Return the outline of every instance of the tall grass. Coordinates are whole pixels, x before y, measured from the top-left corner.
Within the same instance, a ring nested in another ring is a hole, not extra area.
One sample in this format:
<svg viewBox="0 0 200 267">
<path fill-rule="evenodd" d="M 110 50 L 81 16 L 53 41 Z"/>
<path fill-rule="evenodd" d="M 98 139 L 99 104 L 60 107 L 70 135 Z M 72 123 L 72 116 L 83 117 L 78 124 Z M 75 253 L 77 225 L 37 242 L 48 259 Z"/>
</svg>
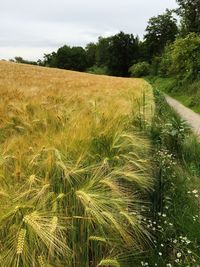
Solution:
<svg viewBox="0 0 200 267">
<path fill-rule="evenodd" d="M 151 199 L 153 204 L 152 215 L 153 213 L 152 221 L 149 225 L 152 230 L 155 234 L 154 242 L 155 246 L 147 258 L 148 266 L 157 266 L 162 267 L 169 266 L 199 266 L 200 262 L 200 252 L 199 247 L 200 233 L 199 194 L 200 190 L 199 175 L 199 158 L 200 144 L 198 138 L 194 136 L 188 126 L 180 118 L 167 104 L 162 93 L 156 90 L 155 91 L 156 110 L 151 132 L 154 143 L 155 152 L 154 153 L 154 175 L 156 179 L 155 189 Z"/>
<path fill-rule="evenodd" d="M 145 90 L 147 104 L 143 110 L 146 114 L 145 119 L 150 121 L 152 99 L 151 90 L 147 84 L 140 80 L 133 80 L 83 74 L 5 63 L 0 63 L 0 71 L 4 73 L 0 80 L 0 218 L 0 262 L 2 267 L 56 266 L 132 266 L 137 254 L 144 250 L 145 244 L 149 242 L 149 233 L 143 219 L 145 212 L 146 192 L 150 190 L 152 183 L 149 162 L 150 145 L 148 140 L 141 134 L 133 123 L 140 117 L 138 109 L 138 99 L 142 98 Z"/>
</svg>

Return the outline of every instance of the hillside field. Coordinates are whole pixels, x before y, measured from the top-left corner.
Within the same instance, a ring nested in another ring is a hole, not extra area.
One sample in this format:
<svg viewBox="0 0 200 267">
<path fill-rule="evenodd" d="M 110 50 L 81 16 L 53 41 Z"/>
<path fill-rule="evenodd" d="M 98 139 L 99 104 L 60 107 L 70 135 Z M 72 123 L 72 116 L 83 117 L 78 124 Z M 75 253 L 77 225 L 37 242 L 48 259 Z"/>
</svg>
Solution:
<svg viewBox="0 0 200 267">
<path fill-rule="evenodd" d="M 150 123 L 152 114 L 154 109 L 152 91 L 148 83 L 140 79 L 118 78 L 24 65 L 0 61 L 0 262 L 2 267 L 57 266 L 71 266 L 75 267 L 100 266 L 133 266 L 137 254 L 143 251 L 150 238 L 143 216 L 148 208 L 146 201 L 146 192 L 150 190 L 152 183 L 149 159 L 150 149 L 150 142 L 139 130 L 142 117 L 146 124 Z"/>
</svg>

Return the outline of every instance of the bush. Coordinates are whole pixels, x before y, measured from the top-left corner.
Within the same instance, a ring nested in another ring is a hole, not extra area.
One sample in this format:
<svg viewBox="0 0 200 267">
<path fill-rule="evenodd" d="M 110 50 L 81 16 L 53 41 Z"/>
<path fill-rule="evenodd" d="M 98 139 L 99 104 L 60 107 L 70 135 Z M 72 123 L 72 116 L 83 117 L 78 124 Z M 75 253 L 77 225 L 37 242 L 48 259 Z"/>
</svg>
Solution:
<svg viewBox="0 0 200 267">
<path fill-rule="evenodd" d="M 86 71 L 87 73 L 101 75 L 108 75 L 108 68 L 105 66 L 100 67 L 96 66 L 95 66 L 88 68 Z"/>
<path fill-rule="evenodd" d="M 181 78 L 184 78 L 184 80 L 192 79 L 196 79 L 198 76 L 200 72 L 200 36 L 196 34 L 192 33 L 183 38 L 179 38 L 171 45 L 167 47 L 164 54 L 162 59 L 160 68 L 161 72 L 161 74 L 170 74 L 175 75 Z"/>
<path fill-rule="evenodd" d="M 171 45 L 167 45 L 165 48 L 165 50 L 162 57 L 159 67 L 159 71 L 158 71 L 160 76 L 165 77 L 171 76 L 170 75 L 170 74 L 172 63 L 172 56 L 173 46 Z"/>
<path fill-rule="evenodd" d="M 162 58 L 161 56 L 155 56 L 152 60 L 151 64 L 150 75 L 151 75 L 155 76 L 159 74 L 160 68 L 160 66 Z"/>
<path fill-rule="evenodd" d="M 150 64 L 147 62 L 140 62 L 136 64 L 135 64 L 129 68 L 129 72 L 131 77 L 140 77 L 145 76 L 150 74 Z"/>
</svg>

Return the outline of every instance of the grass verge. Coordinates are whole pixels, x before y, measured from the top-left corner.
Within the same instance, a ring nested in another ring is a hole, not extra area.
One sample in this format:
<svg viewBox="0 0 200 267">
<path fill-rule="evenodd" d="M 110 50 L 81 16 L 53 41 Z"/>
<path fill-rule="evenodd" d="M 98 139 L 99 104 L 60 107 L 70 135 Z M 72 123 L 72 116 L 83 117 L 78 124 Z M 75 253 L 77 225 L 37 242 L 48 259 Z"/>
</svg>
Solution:
<svg viewBox="0 0 200 267">
<path fill-rule="evenodd" d="M 174 112 L 167 104 L 162 93 L 155 89 L 156 111 L 151 131 L 151 135 L 155 149 L 154 156 L 154 174 L 156 182 L 154 192 L 151 196 L 152 206 L 152 220 L 149 221 L 149 227 L 154 234 L 154 248 L 151 252 L 149 257 L 140 264 L 143 266 L 157 266 L 161 267 L 182 266 L 199 266 L 200 262 L 200 212 L 199 208 L 200 200 L 200 181 L 199 177 L 200 169 L 200 143 L 192 133 L 186 124 Z"/>
<path fill-rule="evenodd" d="M 198 113 L 200 113 L 200 81 L 198 80 L 190 82 L 182 82 L 172 77 L 168 78 L 164 78 L 156 76 L 157 77 L 147 77 L 146 80 L 151 83 L 154 88 L 158 88 L 162 91 L 168 94 L 173 97 L 179 101 L 184 105 L 190 108 L 194 111 Z"/>
</svg>

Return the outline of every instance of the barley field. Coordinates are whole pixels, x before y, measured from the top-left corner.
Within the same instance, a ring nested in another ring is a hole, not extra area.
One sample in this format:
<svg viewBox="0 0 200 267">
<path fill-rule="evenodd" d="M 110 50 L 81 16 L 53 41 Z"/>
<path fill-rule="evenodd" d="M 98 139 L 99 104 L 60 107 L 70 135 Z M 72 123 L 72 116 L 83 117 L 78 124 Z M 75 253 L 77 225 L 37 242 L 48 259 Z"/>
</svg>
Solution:
<svg viewBox="0 0 200 267">
<path fill-rule="evenodd" d="M 153 100 L 151 88 L 144 80 L 101 76 L 75 72 L 31 66 L 0 61 L 0 267 L 40 267 L 47 266 L 58 267 L 62 266 L 77 267 L 115 266 L 132 267 L 137 254 L 142 252 L 151 238 L 149 234 L 143 218 L 148 207 L 146 203 L 146 195 L 152 185 L 151 173 L 149 164 L 150 144 L 148 140 L 140 130 L 141 117 L 147 125 L 151 123 L 151 118 L 153 111 Z"/>
</svg>

